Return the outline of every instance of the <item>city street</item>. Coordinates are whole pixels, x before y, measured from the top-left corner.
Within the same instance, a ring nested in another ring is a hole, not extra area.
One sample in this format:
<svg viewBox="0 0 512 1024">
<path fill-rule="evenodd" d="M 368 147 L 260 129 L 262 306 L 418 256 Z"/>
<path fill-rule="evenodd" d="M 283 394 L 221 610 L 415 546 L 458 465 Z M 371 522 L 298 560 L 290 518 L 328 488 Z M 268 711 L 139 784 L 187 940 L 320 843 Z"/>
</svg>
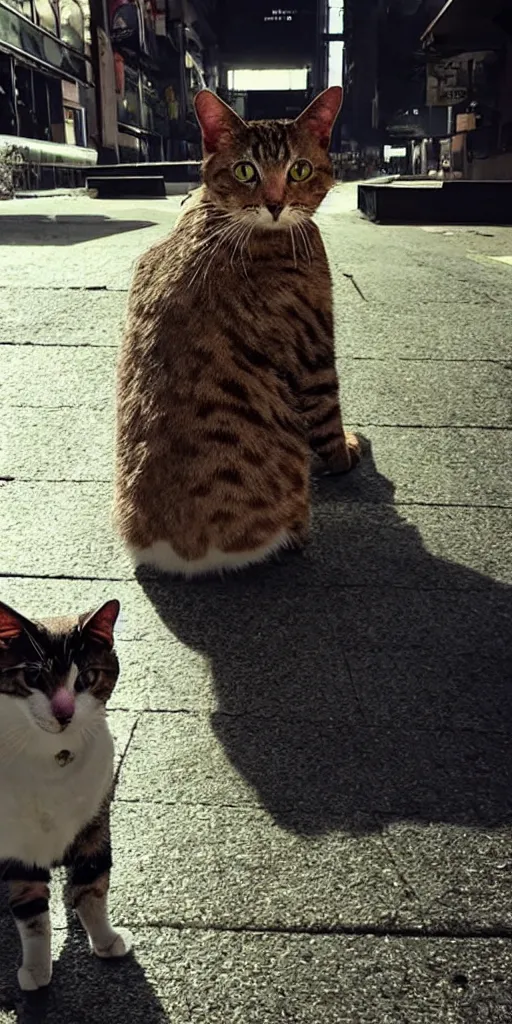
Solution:
<svg viewBox="0 0 512 1024">
<path fill-rule="evenodd" d="M 365 461 L 351 476 L 316 482 L 313 537 L 305 552 L 229 578 L 192 583 L 134 574 L 111 526 L 115 363 L 126 296 L 135 257 L 172 228 L 181 200 L 95 201 L 82 194 L 0 202 L 0 597 L 29 615 L 82 612 L 114 596 L 123 604 L 117 645 L 122 671 L 109 711 L 119 759 L 113 818 L 112 918 L 135 933 L 134 956 L 114 965 L 91 958 L 78 923 L 66 919 L 59 878 L 53 891 L 55 969 L 46 1009 L 48 1024 L 509 1024 L 512 1017 L 512 762 L 510 757 L 512 581 L 512 229 L 385 227 L 363 221 L 356 209 L 356 186 L 337 186 L 318 216 L 333 267 L 339 368 L 345 422 L 365 439 Z M 44 1019 L 40 1010 L 18 1016 L 16 978 L 18 939 L 2 903 L 0 943 L 0 1024 Z"/>
</svg>

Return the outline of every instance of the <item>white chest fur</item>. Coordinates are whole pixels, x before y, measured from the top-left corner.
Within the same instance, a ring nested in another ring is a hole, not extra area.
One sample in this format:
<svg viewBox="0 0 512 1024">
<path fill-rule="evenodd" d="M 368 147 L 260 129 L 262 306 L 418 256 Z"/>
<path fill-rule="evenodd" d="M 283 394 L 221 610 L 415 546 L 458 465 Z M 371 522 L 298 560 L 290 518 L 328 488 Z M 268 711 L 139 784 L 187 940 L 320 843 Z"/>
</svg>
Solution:
<svg viewBox="0 0 512 1024">
<path fill-rule="evenodd" d="M 13 698 L 0 695 L 0 859 L 15 859 L 27 864 L 46 866 L 61 861 L 66 850 L 83 827 L 95 817 L 111 785 L 113 774 L 113 742 L 105 719 L 99 715 L 86 731 L 72 724 L 60 734 L 48 734 L 36 726 L 24 740 L 19 717 L 13 706 Z M 70 757 L 59 757 L 60 751 L 69 751 Z"/>
</svg>

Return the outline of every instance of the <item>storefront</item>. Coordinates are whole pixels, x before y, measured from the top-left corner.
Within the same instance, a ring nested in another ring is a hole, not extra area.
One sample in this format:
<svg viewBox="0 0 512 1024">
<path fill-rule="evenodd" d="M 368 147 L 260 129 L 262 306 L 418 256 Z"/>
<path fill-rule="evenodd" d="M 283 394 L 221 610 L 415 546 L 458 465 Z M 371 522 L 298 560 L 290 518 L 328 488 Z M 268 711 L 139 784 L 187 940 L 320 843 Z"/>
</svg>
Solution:
<svg viewBox="0 0 512 1024">
<path fill-rule="evenodd" d="M 88 13 L 83 0 L 61 0 L 58 5 L 47 0 L 0 0 L 0 150 L 14 146 L 23 158 L 29 186 L 42 187 L 57 183 L 55 168 L 96 164 L 95 131 L 96 122 L 92 71 L 88 51 Z"/>
<path fill-rule="evenodd" d="M 158 72 L 157 11 L 151 0 L 109 0 L 110 35 L 114 63 L 118 130 L 117 143 L 121 162 L 159 161 L 163 159 L 162 137 L 158 122 L 158 110 L 160 101 L 154 80 Z"/>
<path fill-rule="evenodd" d="M 427 57 L 427 101 L 433 110 L 444 109 L 447 113 L 447 129 L 441 145 L 439 168 L 441 173 L 474 180 L 509 179 L 512 175 L 512 11 L 509 0 L 488 0 L 484 6 L 479 0 L 450 0 L 424 33 L 422 40 Z"/>
</svg>

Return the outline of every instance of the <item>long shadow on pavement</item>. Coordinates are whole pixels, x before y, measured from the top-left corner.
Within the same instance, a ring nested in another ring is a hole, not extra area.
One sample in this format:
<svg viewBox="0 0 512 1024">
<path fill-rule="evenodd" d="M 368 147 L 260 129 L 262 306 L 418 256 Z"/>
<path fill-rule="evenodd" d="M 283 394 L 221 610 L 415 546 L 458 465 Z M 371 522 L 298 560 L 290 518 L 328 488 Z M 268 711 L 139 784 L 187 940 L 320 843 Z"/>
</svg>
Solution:
<svg viewBox="0 0 512 1024">
<path fill-rule="evenodd" d="M 0 245 L 56 246 L 77 244 L 96 239 L 155 226 L 156 222 L 148 220 L 127 220 L 115 219 L 101 215 L 57 215 L 53 217 L 41 215 L 21 215 L 1 215 L 0 220 Z M 169 221 L 170 227 L 175 221 L 170 216 Z"/>
<path fill-rule="evenodd" d="M 283 828 L 310 835 L 341 829 L 359 833 L 379 827 L 378 818 L 451 823 L 490 827 L 511 819 L 511 760 L 507 751 L 512 705 L 510 681 L 511 588 L 459 565 L 431 556 L 417 528 L 404 520 L 393 504 L 394 484 L 378 473 L 369 453 L 362 469 L 349 477 L 319 482 L 315 501 L 313 541 L 305 553 L 233 576 L 190 582 L 139 571 L 138 579 L 169 630 L 188 646 L 208 657 L 217 704 L 211 726 L 237 771 L 254 789 L 261 803 Z"/>
</svg>

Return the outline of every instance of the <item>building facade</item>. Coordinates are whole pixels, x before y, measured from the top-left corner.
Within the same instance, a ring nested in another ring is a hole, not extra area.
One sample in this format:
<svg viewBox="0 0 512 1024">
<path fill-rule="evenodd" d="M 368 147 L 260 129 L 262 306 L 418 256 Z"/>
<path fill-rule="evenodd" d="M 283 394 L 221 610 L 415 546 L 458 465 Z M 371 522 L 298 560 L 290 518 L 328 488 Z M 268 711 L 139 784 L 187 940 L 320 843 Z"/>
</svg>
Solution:
<svg viewBox="0 0 512 1024">
<path fill-rule="evenodd" d="M 62 164 L 70 168 L 95 164 L 97 157 L 96 139 L 97 133 L 94 75 L 91 54 L 90 12 L 87 0 L 7 0 L 0 0 L 0 150 L 13 146 L 21 156 L 27 169 L 27 185 L 40 188 L 53 183 L 51 168 Z"/>
<path fill-rule="evenodd" d="M 206 85 L 216 89 L 218 82 L 216 38 L 214 27 L 216 0 L 0 0 L 0 152 L 16 153 L 23 162 L 21 187 L 43 187 L 79 183 L 72 170 L 96 164 L 191 159 L 200 155 L 200 137 L 193 113 L 193 94 Z"/>
<path fill-rule="evenodd" d="M 193 115 L 193 96 L 197 90 L 208 85 L 216 87 L 216 40 L 214 25 L 215 3 L 201 0 L 108 0 L 106 24 L 99 25 L 102 11 L 96 8 L 99 41 L 97 60 L 101 97 L 102 150 L 104 159 L 123 162 L 155 161 L 185 159 L 198 149 L 199 136 Z M 91 1 L 100 7 L 99 0 Z"/>
<path fill-rule="evenodd" d="M 473 180 L 512 179 L 512 6 L 509 0 L 487 0 L 484 5 L 477 0 L 450 0 L 426 28 L 422 37 L 427 66 L 427 101 L 433 110 L 446 111 L 447 129 L 441 143 L 438 170 L 442 173 Z"/>
</svg>

